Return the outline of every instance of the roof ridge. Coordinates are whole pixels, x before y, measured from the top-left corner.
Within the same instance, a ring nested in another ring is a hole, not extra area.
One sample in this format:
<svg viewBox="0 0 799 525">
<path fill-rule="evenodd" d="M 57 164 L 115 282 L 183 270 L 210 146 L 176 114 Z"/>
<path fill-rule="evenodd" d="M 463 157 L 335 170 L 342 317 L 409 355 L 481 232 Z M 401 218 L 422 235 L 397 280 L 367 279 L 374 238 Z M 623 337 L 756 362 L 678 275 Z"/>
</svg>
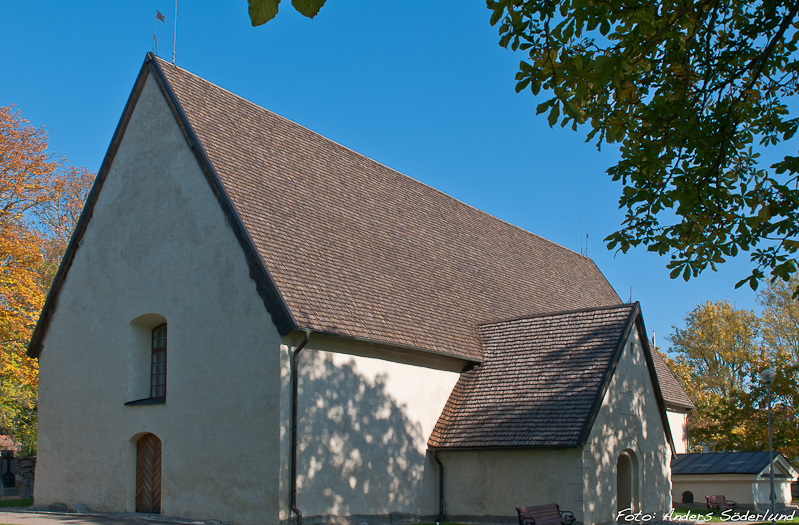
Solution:
<svg viewBox="0 0 799 525">
<path fill-rule="evenodd" d="M 260 110 L 265 111 L 282 120 L 302 128 L 325 140 L 349 151 L 392 172 L 412 180 L 459 204 L 472 209 L 492 219 L 499 221 L 513 229 L 532 235 L 552 245 L 563 249 L 584 259 L 594 262 L 591 258 L 535 233 L 489 213 L 452 196 L 433 186 L 395 169 L 334 140 L 304 125 L 287 118 L 210 81 L 186 69 L 166 61 L 158 56 L 154 56 L 155 60 L 168 67 L 173 67 L 206 83 L 211 85 Z"/>
<path fill-rule="evenodd" d="M 571 310 L 565 310 L 531 315 L 482 323 L 478 323 L 478 327 L 485 327 L 502 324 L 539 318 L 579 313 L 604 310 L 617 309 L 627 307 L 633 307 L 639 302 L 637 301 L 633 303 L 624 303 L 613 305 L 584 308 Z"/>
</svg>

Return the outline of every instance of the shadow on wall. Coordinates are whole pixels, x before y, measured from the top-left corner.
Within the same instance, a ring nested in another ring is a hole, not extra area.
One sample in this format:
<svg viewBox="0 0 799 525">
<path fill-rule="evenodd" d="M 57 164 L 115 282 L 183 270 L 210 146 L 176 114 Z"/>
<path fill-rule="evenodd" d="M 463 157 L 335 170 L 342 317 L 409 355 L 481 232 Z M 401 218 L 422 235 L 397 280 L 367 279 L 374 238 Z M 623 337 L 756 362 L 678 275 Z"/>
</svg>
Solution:
<svg viewBox="0 0 799 525">
<path fill-rule="evenodd" d="M 669 451 L 660 421 L 660 414 L 649 379 L 646 360 L 638 344 L 632 354 L 628 341 L 615 375 L 615 388 L 609 389 L 604 414 L 596 420 L 593 432 L 594 438 L 590 444 L 592 463 L 588 475 L 596 480 L 595 498 L 586 505 L 596 523 L 611 523 L 616 521 L 608 518 L 623 508 L 631 507 L 636 511 L 640 510 L 646 513 L 667 511 L 670 500 L 670 471 L 668 467 Z M 619 475 L 620 459 L 623 455 L 630 458 L 629 468 L 634 468 L 635 472 Z"/>
<path fill-rule="evenodd" d="M 309 350 L 301 360 L 300 375 L 298 441 L 298 504 L 306 516 L 321 515 L 385 514 L 393 512 L 419 514 L 425 465 L 426 436 L 422 435 L 420 425 L 409 420 L 400 405 L 385 392 L 386 374 L 378 374 L 372 379 L 359 373 L 354 358 L 346 363 L 334 363 L 332 355 Z"/>
</svg>

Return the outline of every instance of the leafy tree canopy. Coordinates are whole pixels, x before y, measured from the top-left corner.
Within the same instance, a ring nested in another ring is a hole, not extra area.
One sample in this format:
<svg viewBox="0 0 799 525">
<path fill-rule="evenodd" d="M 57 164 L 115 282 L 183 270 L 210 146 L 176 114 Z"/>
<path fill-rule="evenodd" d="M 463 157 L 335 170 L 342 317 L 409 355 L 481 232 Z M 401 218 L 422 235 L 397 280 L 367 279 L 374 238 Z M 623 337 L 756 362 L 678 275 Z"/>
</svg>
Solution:
<svg viewBox="0 0 799 525">
<path fill-rule="evenodd" d="M 277 15 L 280 2 L 280 0 L 248 0 L 249 6 L 249 13 L 251 22 L 254 27 L 264 24 L 272 19 Z M 292 4 L 296 10 L 305 16 L 311 18 L 315 17 L 324 4 L 326 0 L 292 0 Z"/>
<path fill-rule="evenodd" d="M 799 301 L 794 300 L 793 291 L 799 288 L 799 275 L 794 274 L 788 282 L 779 281 L 771 284 L 758 295 L 758 300 L 763 308 L 762 318 L 763 322 L 762 334 L 764 341 L 769 348 L 778 349 L 785 352 L 790 361 L 794 365 L 799 366 Z"/>
<path fill-rule="evenodd" d="M 527 53 L 516 76 L 516 91 L 546 92 L 549 96 L 536 110 L 546 114 L 550 126 L 589 125 L 588 142 L 619 144 L 622 159 L 607 172 L 624 186 L 618 205 L 627 212 L 620 229 L 605 239 L 609 248 L 623 251 L 641 245 L 661 255 L 670 255 L 671 278 L 690 278 L 746 251 L 751 256 L 751 274 L 738 282 L 756 288 L 763 277 L 786 280 L 797 271 L 799 243 L 799 156 L 785 155 L 775 163 L 759 162 L 766 149 L 794 137 L 799 119 L 791 116 L 787 100 L 796 95 L 799 66 L 797 55 L 799 1 L 791 0 L 655 0 L 647 2 L 628 0 L 487 0 L 492 25 L 499 25 L 500 45 Z M 249 0 L 249 13 L 254 26 L 270 21 L 277 13 L 279 0 Z M 294 7 L 307 17 L 316 16 L 326 0 L 292 0 Z"/>
<path fill-rule="evenodd" d="M 709 301 L 697 307 L 685 317 L 686 329 L 675 328 L 670 338 L 672 345 L 672 351 L 677 352 L 688 366 L 690 383 L 696 386 L 701 386 L 702 391 L 725 398 L 745 388 L 752 364 L 758 361 L 763 353 L 759 338 L 760 332 L 760 320 L 753 311 L 735 309 L 729 302 L 724 301 L 713 303 Z"/>
<path fill-rule="evenodd" d="M 670 254 L 671 276 L 687 279 L 744 251 L 751 252 L 752 274 L 739 282 L 755 288 L 766 272 L 785 281 L 796 271 L 799 246 L 799 157 L 788 155 L 768 168 L 757 162 L 764 150 L 794 136 L 799 120 L 791 117 L 786 100 L 797 93 L 797 15 L 799 3 L 794 0 L 656 0 L 648 2 L 625 0 L 488 0 L 492 24 L 499 24 L 500 44 L 526 52 L 529 58 L 520 63 L 516 90 L 547 91 L 551 97 L 538 106 L 537 113 L 546 113 L 550 126 L 589 124 L 588 141 L 620 144 L 621 160 L 607 172 L 624 186 L 619 204 L 627 213 L 620 230 L 605 238 L 609 248 L 627 249 L 641 244 L 662 255 Z"/>
</svg>

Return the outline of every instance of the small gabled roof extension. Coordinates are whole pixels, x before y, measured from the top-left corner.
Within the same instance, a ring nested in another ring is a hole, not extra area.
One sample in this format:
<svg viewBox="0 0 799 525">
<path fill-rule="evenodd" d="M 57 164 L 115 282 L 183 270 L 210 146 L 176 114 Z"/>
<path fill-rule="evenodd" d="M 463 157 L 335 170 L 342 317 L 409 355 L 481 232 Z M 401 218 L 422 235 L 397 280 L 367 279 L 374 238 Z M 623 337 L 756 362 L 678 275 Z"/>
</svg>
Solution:
<svg viewBox="0 0 799 525">
<path fill-rule="evenodd" d="M 658 376 L 664 400 L 667 406 L 690 410 L 694 410 L 695 406 L 680 385 L 665 362 L 657 351 L 652 352 L 653 359 Z"/>
<path fill-rule="evenodd" d="M 609 307 L 565 312 L 480 326 L 484 341 L 485 361 L 461 375 L 428 442 L 429 447 L 440 449 L 551 447 L 560 448 L 584 446 L 630 332 L 637 326 L 644 330 L 638 303 Z M 669 428 L 648 344 L 644 337 L 644 352 L 664 428 Z M 669 430 L 666 436 L 671 444 Z"/>
<path fill-rule="evenodd" d="M 84 214 L 29 347 L 29 354 L 38 357 L 48 321 L 62 283 L 110 166 L 141 87 L 148 76 L 156 78 L 241 244 L 262 298 L 281 334 L 300 328 L 450 355 L 479 362 L 483 357 L 478 324 L 492 319 L 528 316 L 546 312 L 620 304 L 620 299 L 590 259 L 491 216 L 325 138 L 175 66 L 148 54 Z"/>
</svg>

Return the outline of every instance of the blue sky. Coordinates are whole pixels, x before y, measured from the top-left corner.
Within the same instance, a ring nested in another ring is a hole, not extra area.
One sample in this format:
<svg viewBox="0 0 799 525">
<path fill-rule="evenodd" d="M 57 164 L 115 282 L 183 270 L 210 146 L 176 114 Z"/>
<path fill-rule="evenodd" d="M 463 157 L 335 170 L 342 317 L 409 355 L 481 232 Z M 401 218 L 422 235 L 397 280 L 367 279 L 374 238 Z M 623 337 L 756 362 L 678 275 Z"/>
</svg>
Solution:
<svg viewBox="0 0 799 525">
<path fill-rule="evenodd" d="M 304 19 L 284 0 L 278 18 L 259 28 L 250 27 L 246 2 L 181 1 L 178 6 L 176 64 L 352 149 L 491 214 L 579 252 L 581 230 L 588 235 L 588 253 L 622 298 L 641 301 L 650 338 L 655 329 L 659 346 L 669 346 L 664 337 L 681 324 L 685 313 L 706 300 L 729 299 L 740 308 L 757 308 L 756 295 L 748 289 L 733 290 L 735 282 L 749 274 L 747 254 L 686 283 L 668 278 L 666 259 L 639 249 L 624 255 L 608 251 L 601 240 L 617 228 L 624 215 L 616 206 L 622 188 L 604 173 L 617 159 L 616 149 L 583 143 L 586 130 L 549 129 L 545 116 L 535 116 L 535 106 L 542 101 L 528 92 L 516 95 L 514 77 L 521 56 L 501 48 L 484 2 L 395 0 L 374 1 L 330 0 L 314 20 Z M 158 23 L 159 56 L 171 60 L 175 3 L 141 0 L 134 2 L 14 2 L 4 5 L 4 26 L 0 41 L 5 52 L 0 88 L 0 105 L 14 104 L 29 121 L 50 131 L 50 148 L 76 165 L 98 170 L 145 54 L 152 49 L 156 8 L 166 16 L 166 23 Z"/>
</svg>

